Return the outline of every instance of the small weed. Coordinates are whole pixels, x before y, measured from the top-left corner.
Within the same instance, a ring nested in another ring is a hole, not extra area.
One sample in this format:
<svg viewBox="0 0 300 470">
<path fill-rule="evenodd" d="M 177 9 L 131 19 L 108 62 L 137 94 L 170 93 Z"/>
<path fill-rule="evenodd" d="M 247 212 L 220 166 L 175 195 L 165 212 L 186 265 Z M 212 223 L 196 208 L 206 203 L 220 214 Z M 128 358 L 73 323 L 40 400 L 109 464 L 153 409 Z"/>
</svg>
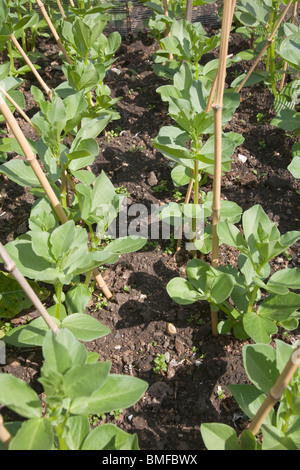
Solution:
<svg viewBox="0 0 300 470">
<path fill-rule="evenodd" d="M 97 300 L 96 302 L 94 311 L 105 308 L 107 308 L 108 304 L 108 302 L 103 293 L 99 293 L 97 296 Z"/>
<path fill-rule="evenodd" d="M 266 122 L 266 119 L 263 113 L 259 113 L 256 115 L 256 119 L 257 123 L 261 124 Z"/>
<path fill-rule="evenodd" d="M 265 141 L 264 140 L 260 140 L 259 142 L 259 146 L 260 150 L 264 150 L 265 149 L 267 145 Z"/>
<path fill-rule="evenodd" d="M 154 360 L 155 365 L 153 369 L 154 373 L 159 374 L 159 373 L 163 373 L 167 371 L 167 367 L 165 354 L 157 354 L 156 358 Z"/>
<path fill-rule="evenodd" d="M 175 201 L 177 202 L 182 200 L 183 198 L 183 194 L 179 191 L 177 190 L 173 190 L 173 196 Z"/>
<path fill-rule="evenodd" d="M 130 292 L 130 288 L 126 285 L 124 285 L 123 290 L 128 293 Z"/>
<path fill-rule="evenodd" d="M 176 252 L 177 243 L 175 239 L 173 234 L 171 234 L 170 237 L 170 242 L 169 244 L 164 251 L 165 254 L 172 255 Z"/>
<path fill-rule="evenodd" d="M 220 387 L 222 386 L 218 386 L 217 393 L 219 399 L 221 400 L 225 399 L 225 391 Z"/>
<path fill-rule="evenodd" d="M 129 153 L 132 153 L 143 152 L 144 148 L 142 145 L 138 146 L 134 145 L 132 145 L 129 151 L 131 152 Z"/>
<path fill-rule="evenodd" d="M 154 186 L 153 188 L 153 192 L 159 194 L 157 193 L 167 192 L 168 190 L 167 182 L 166 180 L 162 180 L 159 185 Z"/>
<path fill-rule="evenodd" d="M 128 192 L 127 188 L 125 188 L 122 186 L 115 188 L 116 195 L 117 194 L 123 194 L 128 197 L 130 197 L 130 193 Z"/>
</svg>

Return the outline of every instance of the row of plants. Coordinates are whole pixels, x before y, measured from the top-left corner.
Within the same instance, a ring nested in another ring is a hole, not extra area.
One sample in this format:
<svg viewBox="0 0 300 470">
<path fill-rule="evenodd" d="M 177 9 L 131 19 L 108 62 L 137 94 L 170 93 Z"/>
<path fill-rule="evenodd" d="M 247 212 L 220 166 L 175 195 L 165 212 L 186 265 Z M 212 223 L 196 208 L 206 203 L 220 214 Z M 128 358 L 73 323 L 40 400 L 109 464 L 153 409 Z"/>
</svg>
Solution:
<svg viewBox="0 0 300 470">
<path fill-rule="evenodd" d="M 53 91 L 39 78 L 42 90 L 34 86 L 31 90 L 40 110 L 29 122 L 38 134 L 38 141 L 28 141 L 20 132 L 11 111 L 18 109 L 7 96 L 0 104 L 0 110 L 15 135 L 15 139 L 2 139 L 2 158 L 6 160 L 6 153 L 17 152 L 28 160 L 10 159 L 0 166 L 0 171 L 21 186 L 28 187 L 36 199 L 29 218 L 29 231 L 6 245 L 2 259 L 9 255 L 5 268 L 15 274 L 14 263 L 24 277 L 53 286 L 53 306 L 48 309 L 52 327 L 41 318 L 11 331 L 4 337 L 4 341 L 15 346 L 41 346 L 45 360 L 40 379 L 46 394 L 47 414 L 43 416 L 37 395 L 23 382 L 7 374 L 1 375 L 0 402 L 25 417 L 28 421 L 0 426 L 9 433 L 9 448 L 53 449 L 116 448 L 137 449 L 137 436 L 130 436 L 111 426 L 101 426 L 90 433 L 87 416 L 129 407 L 139 399 L 147 385 L 138 379 L 109 374 L 111 363 L 101 363 L 98 356 L 87 352 L 81 341 L 89 341 L 107 334 L 107 329 L 84 312 L 99 275 L 94 271 L 100 266 L 116 262 L 121 254 L 139 250 L 147 241 L 138 237 L 124 237 L 104 246 L 101 242 L 105 232 L 120 210 L 122 199 L 104 172 L 96 178 L 88 169 L 99 152 L 96 137 L 118 116 L 104 80 L 121 40 L 118 33 L 103 34 L 107 25 L 109 4 L 94 2 L 89 9 L 80 1 L 77 7 L 71 7 L 63 15 L 52 12 L 44 17 L 60 47 L 65 81 Z M 161 45 L 154 56 L 155 72 L 170 82 L 157 90 L 168 109 L 174 124 L 161 129 L 152 145 L 175 164 L 171 175 L 175 186 L 188 186 L 185 204 L 170 203 L 160 209 L 161 219 L 182 227 L 187 212 L 193 221 L 191 238 L 193 257 L 186 270 L 186 278 L 174 278 L 167 286 L 168 293 L 178 304 L 185 305 L 204 300 L 211 304 L 213 334 L 224 334 L 230 331 L 241 340 L 251 338 L 256 344 L 247 346 L 244 354 L 245 368 L 254 387 L 231 391 L 249 418 L 258 423 L 238 439 L 234 431 L 217 424 L 201 425 L 201 432 L 207 448 L 261 448 L 255 436 L 261 427 L 260 406 L 278 379 L 279 387 L 271 396 L 281 403 L 280 413 L 264 422 L 263 448 L 290 448 L 299 448 L 299 377 L 293 348 L 278 342 L 276 350 L 268 344 L 279 327 L 294 331 L 299 321 L 300 296 L 294 292 L 299 284 L 299 268 L 285 269 L 270 276 L 270 261 L 300 239 L 300 231 L 281 234 L 259 205 L 243 213 L 242 208 L 230 201 L 220 201 L 221 175 L 230 170 L 231 159 L 236 149 L 244 141 L 242 136 L 225 130 L 240 102 L 237 82 L 225 91 L 226 67 L 245 58 L 255 59 L 255 51 L 228 57 L 228 40 L 236 2 L 224 1 L 222 33 L 209 37 L 200 23 L 191 23 L 188 18 L 191 2 L 157 2 L 148 3 L 157 16 L 148 22 Z M 34 23 L 32 17 L 23 19 L 22 27 L 12 11 L 10 2 L 1 0 L 3 48 L 15 38 L 30 37 L 28 30 Z M 22 83 L 9 60 L 3 67 L 2 89 L 12 95 L 20 109 L 25 107 L 21 93 L 13 91 Z M 239 250 L 238 266 L 219 266 L 218 255 L 221 242 Z M 237 5 L 236 16 L 255 36 L 253 24 L 247 25 L 250 3 Z M 220 59 L 200 66 L 202 56 L 220 46 Z M 8 295 L 4 295 L 5 319 L 18 313 L 9 303 Z M 210 174 L 214 179 L 214 191 L 210 193 L 200 190 Z M 10 275 L 1 272 L 8 290 L 17 290 Z M 288 362 L 288 379 L 282 386 L 282 373 L 289 354 L 295 358 Z M 270 28 L 282 26 L 283 16 L 278 14 L 276 23 L 270 20 Z M 197 236 L 198 219 L 206 221 L 201 237 Z M 278 6 L 262 1 L 273 15 Z M 294 40 L 288 33 L 294 29 L 286 25 L 285 34 L 293 46 Z M 40 172 L 36 156 L 42 161 L 46 174 Z M 212 253 L 212 266 L 204 261 L 204 256 Z M 264 80 L 274 92 L 274 78 Z M 29 61 L 27 66 L 39 76 L 37 68 Z M 243 234 L 236 226 L 242 220 Z M 34 437 L 28 443 L 28 430 Z M 33 286 L 38 293 L 40 287 L 36 282 Z M 195 199 L 190 203 L 192 188 Z M 37 2 L 43 13 L 43 4 Z"/>
<path fill-rule="evenodd" d="M 214 88 L 221 75 L 222 36 L 218 35 L 208 37 L 201 24 L 187 21 L 186 10 L 174 9 L 174 3 L 156 1 L 148 3 L 155 13 L 155 19 L 147 22 L 159 45 L 154 57 L 154 71 L 171 82 L 156 90 L 168 105 L 168 113 L 174 122 L 171 126 L 161 128 L 153 144 L 164 156 L 175 163 L 171 175 L 175 186 L 189 185 L 185 202 L 181 204 L 171 203 L 161 208 L 161 218 L 180 225 L 184 224 L 183 216 L 187 211 L 205 222 L 199 237 L 194 230 L 193 259 L 187 264 L 186 277 L 173 278 L 167 285 L 168 294 L 179 305 L 188 305 L 200 301 L 210 302 L 212 312 L 212 328 L 215 335 L 231 332 L 240 340 L 252 339 L 256 344 L 244 347 L 244 365 L 253 386 L 231 386 L 230 390 L 250 421 L 260 414 L 260 407 L 277 380 L 293 347 L 277 342 L 275 351 L 269 344 L 279 328 L 290 331 L 297 329 L 299 322 L 300 295 L 296 292 L 300 286 L 299 268 L 283 269 L 271 274 L 271 261 L 300 239 L 300 231 L 292 231 L 281 235 L 276 224 L 271 221 L 260 205 L 256 205 L 244 212 L 237 204 L 226 200 L 220 202 L 220 175 L 231 169 L 230 160 L 237 146 L 243 144 L 243 136 L 223 130 L 240 104 L 240 92 L 243 86 L 252 86 L 261 81 L 273 92 L 276 116 L 271 123 L 297 135 L 299 131 L 298 95 L 299 27 L 293 24 L 294 13 L 289 21 L 283 22 L 288 9 L 294 2 L 288 2 L 282 12 L 279 8 L 281 2 L 263 1 L 237 2 L 235 16 L 239 27 L 235 30 L 250 40 L 251 48 L 236 55 L 223 57 L 223 69 L 242 60 L 252 60 L 255 66 L 267 50 L 267 58 L 264 70 L 253 72 L 254 67 L 234 80 L 225 91 L 221 101 L 217 91 L 212 105 Z M 208 449 L 299 449 L 299 411 L 297 405 L 299 398 L 299 370 L 284 393 L 275 395 L 280 402 L 278 414 L 273 410 L 261 428 L 253 425 L 238 438 L 234 429 L 221 424 L 201 424 L 201 434 Z M 218 264 L 218 249 L 222 243 L 239 251 L 237 266 Z M 214 60 L 200 66 L 201 56 L 213 50 L 220 45 L 220 61 Z M 288 169 L 297 177 L 299 143 L 295 142 L 292 149 L 293 159 Z M 207 180 L 208 175 L 213 175 L 214 183 L 213 194 L 198 190 Z M 229 20 L 235 2 L 224 2 L 222 32 L 226 26 L 224 18 L 226 7 Z M 222 154 L 217 168 L 217 132 L 221 137 Z M 223 112 L 216 129 L 216 111 L 221 107 Z M 205 262 L 204 257 L 212 252 L 212 264 Z M 285 87 L 283 78 L 288 73 L 291 79 Z M 254 437 L 260 429 L 263 441 Z M 192 187 L 194 195 L 193 203 L 189 203 Z M 272 357 L 271 379 L 268 361 Z M 241 224 L 241 230 L 236 225 Z"/>
</svg>

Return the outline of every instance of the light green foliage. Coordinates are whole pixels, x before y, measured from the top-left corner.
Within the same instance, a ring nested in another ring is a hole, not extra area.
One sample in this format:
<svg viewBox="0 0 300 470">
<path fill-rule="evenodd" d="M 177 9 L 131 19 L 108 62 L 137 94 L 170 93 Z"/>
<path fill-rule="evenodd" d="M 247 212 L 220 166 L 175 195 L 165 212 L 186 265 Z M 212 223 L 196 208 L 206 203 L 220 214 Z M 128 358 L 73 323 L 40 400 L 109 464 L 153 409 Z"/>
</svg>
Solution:
<svg viewBox="0 0 300 470">
<path fill-rule="evenodd" d="M 270 343 L 272 335 L 276 333 L 279 325 L 288 330 L 296 329 L 299 321 L 300 296 L 292 291 L 298 289 L 300 278 L 300 272 L 298 268 L 281 270 L 270 276 L 270 260 L 286 250 L 290 246 L 300 239 L 300 232 L 294 231 L 281 235 L 278 230 L 276 224 L 271 222 L 261 207 L 257 205 L 244 212 L 242 219 L 244 236 L 233 223 L 226 221 L 219 222 L 218 231 L 220 242 L 235 248 L 240 252 L 238 259 L 238 268 L 230 265 L 219 266 L 216 270 L 202 260 L 193 260 L 188 264 L 186 272 L 188 279 L 174 278 L 168 283 L 167 290 L 170 296 L 178 303 L 182 305 L 188 305 L 200 300 L 208 301 L 216 310 L 222 310 L 228 318 L 220 322 L 218 328 L 221 333 L 226 333 L 232 329 L 235 336 L 241 339 L 252 338 L 255 342 Z"/>
<path fill-rule="evenodd" d="M 216 423 L 201 423 L 200 431 L 207 450 L 298 450 L 300 445 L 300 435 L 299 431 L 300 421 L 299 399 L 300 387 L 300 372 L 299 367 L 283 394 L 278 407 L 272 410 L 265 420 L 261 428 L 257 439 L 246 429 L 238 437 L 235 430 L 228 425 Z M 269 345 L 259 344 L 243 346 L 243 354 L 244 366 L 249 379 L 253 384 L 228 385 L 228 387 L 241 409 L 251 421 L 254 417 L 281 373 L 293 352 L 294 348 L 280 340 L 276 340 L 276 349 Z"/>
<path fill-rule="evenodd" d="M 37 393 L 26 383 L 8 374 L 0 374 L 0 403 L 8 407 L 27 420 L 20 422 L 9 423 L 7 428 L 12 435 L 8 450 L 113 450 L 117 449 L 128 450 L 138 450 L 137 436 L 128 434 L 113 425 L 106 425 L 100 426 L 91 431 L 88 416 L 92 414 L 101 414 L 129 407 L 138 401 L 147 388 L 147 383 L 135 377 L 110 374 L 111 365 L 109 361 L 101 362 L 87 351 L 84 345 L 78 341 L 69 329 L 62 328 L 55 337 L 51 330 L 46 333 L 42 344 L 43 348 L 44 364 L 41 369 L 41 376 L 39 380 L 44 390 L 44 400 L 46 404 L 46 415 L 42 415 L 42 407 Z M 0 443 L 0 448 L 6 448 Z"/>
</svg>

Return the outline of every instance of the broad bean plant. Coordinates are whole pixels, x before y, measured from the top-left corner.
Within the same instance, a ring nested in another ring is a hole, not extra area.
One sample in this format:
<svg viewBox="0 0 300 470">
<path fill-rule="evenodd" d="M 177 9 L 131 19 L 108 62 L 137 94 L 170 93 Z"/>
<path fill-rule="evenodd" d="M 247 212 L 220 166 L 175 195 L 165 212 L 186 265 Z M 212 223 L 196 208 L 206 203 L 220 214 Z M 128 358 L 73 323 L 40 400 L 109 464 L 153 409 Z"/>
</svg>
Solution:
<svg viewBox="0 0 300 470">
<path fill-rule="evenodd" d="M 219 423 L 202 423 L 200 427 L 201 435 L 207 450 L 297 450 L 300 446 L 300 410 L 299 405 L 300 383 L 300 367 L 285 390 L 277 407 L 272 410 L 266 418 L 256 438 L 248 429 L 244 429 L 239 436 L 233 427 Z M 246 345 L 243 349 L 243 358 L 245 370 L 252 384 L 228 385 L 228 387 L 247 419 L 252 420 L 255 416 L 293 353 L 294 347 L 280 340 L 275 340 L 276 349 L 270 345 L 262 344 Z"/>
<path fill-rule="evenodd" d="M 112 424 L 101 425 L 92 430 L 89 420 L 90 415 L 104 413 L 127 408 L 131 406 L 140 399 L 147 387 L 146 382 L 131 376 L 124 376 L 110 373 L 111 365 L 110 361 L 100 362 L 98 353 L 90 353 L 66 326 L 61 328 L 56 336 L 51 330 L 46 332 L 42 344 L 42 349 L 44 361 L 38 380 L 43 388 L 43 405 L 36 391 L 24 381 L 9 374 L 0 374 L 0 402 L 22 417 L 22 421 L 7 422 L 6 427 L 11 436 L 8 450 L 139 450 L 137 435 L 128 434 Z M 0 442 L 0 450 L 6 450 L 5 446 Z"/>
<path fill-rule="evenodd" d="M 272 223 L 260 205 L 256 205 L 243 213 L 242 220 L 243 233 L 233 224 L 225 220 L 218 223 L 218 233 L 220 242 L 237 249 L 239 253 L 237 267 L 230 265 L 224 265 L 214 268 L 203 260 L 196 259 L 189 262 L 186 269 L 187 278 L 174 278 L 167 284 L 167 290 L 171 298 L 179 304 L 184 305 L 192 304 L 200 300 L 208 301 L 214 309 L 222 311 L 225 315 L 218 325 L 219 332 L 224 334 L 232 330 L 234 335 L 240 339 L 250 338 L 259 343 L 271 343 L 271 335 L 277 333 L 279 326 L 287 330 L 294 330 L 298 325 L 299 321 L 300 295 L 292 291 L 298 290 L 300 279 L 300 268 L 286 269 L 277 271 L 271 275 L 270 261 L 300 239 L 300 231 L 292 231 L 281 235 L 275 223 Z"/>
</svg>

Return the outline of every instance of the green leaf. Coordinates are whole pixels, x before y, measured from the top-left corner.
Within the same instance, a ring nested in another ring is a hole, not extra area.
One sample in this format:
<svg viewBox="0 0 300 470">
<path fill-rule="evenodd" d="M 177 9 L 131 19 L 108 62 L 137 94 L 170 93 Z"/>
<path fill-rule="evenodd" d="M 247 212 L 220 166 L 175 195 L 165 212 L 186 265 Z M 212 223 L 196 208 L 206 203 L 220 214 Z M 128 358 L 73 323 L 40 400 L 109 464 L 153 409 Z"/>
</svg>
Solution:
<svg viewBox="0 0 300 470">
<path fill-rule="evenodd" d="M 280 56 L 287 61 L 291 65 L 299 70 L 300 68 L 300 32 L 296 32 L 298 33 L 290 35 L 288 37 L 283 40 L 280 46 L 279 51 Z"/>
<path fill-rule="evenodd" d="M 142 237 L 132 236 L 129 236 L 125 237 L 121 237 L 115 240 L 113 240 L 109 245 L 107 249 L 113 253 L 118 254 L 130 253 L 135 252 L 143 248 L 147 241 L 147 239 Z"/>
<path fill-rule="evenodd" d="M 200 429 L 201 435 L 207 450 L 240 450 L 240 448 L 236 432 L 234 429 L 227 425 L 220 423 L 202 423 Z"/>
<path fill-rule="evenodd" d="M 91 341 L 98 338 L 102 337 L 110 333 L 109 329 L 94 318 L 87 314 L 73 313 L 72 315 L 68 316 L 63 320 L 62 325 L 63 328 L 66 328 L 71 331 L 76 338 L 81 341 Z"/>
<path fill-rule="evenodd" d="M 276 294 L 272 294 L 262 301 L 261 305 L 259 307 L 258 312 L 258 316 L 267 318 L 277 322 L 282 321 L 288 320 L 291 315 L 297 311 L 300 307 L 300 296 L 295 293 L 290 292 L 285 295 Z"/>
<path fill-rule="evenodd" d="M 218 224 L 217 229 L 220 240 L 220 242 L 239 249 L 241 251 L 247 253 L 248 249 L 247 250 L 247 245 L 240 230 L 234 225 L 227 221 L 223 221 Z"/>
<path fill-rule="evenodd" d="M 80 450 L 83 442 L 90 432 L 90 426 L 88 417 L 84 416 L 71 416 L 67 421 L 66 426 L 68 430 L 66 437 L 66 442 L 69 450 Z"/>
<path fill-rule="evenodd" d="M 110 371 L 111 365 L 110 360 L 105 362 L 99 362 L 92 364 L 84 364 L 76 366 L 76 365 L 66 372 L 63 382 L 66 395 L 72 399 L 83 397 L 89 397 L 92 393 L 101 388 L 104 384 Z"/>
<path fill-rule="evenodd" d="M 294 268 L 292 269 L 287 268 L 276 271 L 273 275 L 272 275 L 268 282 L 268 286 L 281 286 L 286 287 L 290 289 L 298 289 L 300 284 L 300 268 Z"/>
<path fill-rule="evenodd" d="M 54 442 L 54 435 L 53 428 L 51 422 L 48 418 L 33 418 L 23 423 L 20 429 L 16 435 L 11 441 L 9 446 L 9 450 L 33 450 L 37 451 L 42 450 L 52 450 Z"/>
<path fill-rule="evenodd" d="M 249 378 L 255 387 L 260 390 L 266 395 L 267 395 L 275 383 L 279 376 L 279 372 L 276 366 L 276 351 L 272 346 L 263 344 L 255 344 L 253 345 L 246 345 L 243 349 L 243 357 L 245 369 Z"/>
<path fill-rule="evenodd" d="M 295 178 L 299 179 L 300 177 L 300 156 L 297 156 L 293 158 L 291 163 L 287 167 L 290 172 Z"/>
<path fill-rule="evenodd" d="M 108 423 L 97 427 L 88 435 L 83 444 L 81 450 L 139 450 L 138 439 L 136 434 L 131 435 L 120 429 L 112 424 Z"/>
<path fill-rule="evenodd" d="M 69 220 L 69 221 L 55 229 L 52 233 L 50 237 L 51 250 L 54 257 L 56 261 L 63 257 L 63 255 L 69 251 L 71 245 L 74 240 L 75 236 L 75 224 L 73 220 Z"/>
<path fill-rule="evenodd" d="M 44 341 L 45 336 L 49 329 L 45 321 L 42 317 L 38 317 L 30 322 L 28 325 L 24 325 L 14 328 L 6 334 L 4 338 L 4 342 L 13 346 L 21 348 L 33 346 L 42 346 Z M 53 321 L 58 325 L 56 326 L 60 326 L 60 323 L 57 319 L 53 318 Z"/>
<path fill-rule="evenodd" d="M 69 314 L 74 313 L 84 313 L 87 305 L 91 298 L 91 294 L 89 288 L 86 284 L 79 284 L 69 290 L 66 295 L 66 301 L 67 309 Z"/>
<path fill-rule="evenodd" d="M 187 305 L 192 304 L 201 299 L 203 299 L 203 294 L 201 294 L 193 287 L 191 283 L 184 279 L 179 277 L 173 279 L 168 283 L 166 288 L 169 296 L 177 303 L 181 305 Z"/>
<path fill-rule="evenodd" d="M 42 412 L 41 404 L 37 393 L 25 382 L 9 374 L 0 374 L 0 403 L 18 414 L 27 418 L 40 417 Z"/>
<path fill-rule="evenodd" d="M 32 306 L 32 301 L 27 297 L 17 281 L 10 275 L 6 273 L 0 271 L 0 317 L 7 318 L 12 318 L 24 310 Z M 44 288 L 42 288 L 37 284 L 31 281 L 29 283 L 30 285 L 41 300 L 48 298 L 49 292 Z"/>
<path fill-rule="evenodd" d="M 128 376 L 116 375 L 112 374 L 108 378 L 103 386 L 97 391 L 91 394 L 91 396 L 83 399 L 78 398 L 73 401 L 70 408 L 71 413 L 81 415 L 105 413 L 119 409 L 127 409 L 138 401 L 146 390 L 148 386 L 148 384 L 142 380 L 134 377 Z"/>
<path fill-rule="evenodd" d="M 281 430 L 274 426 L 266 426 L 264 423 L 261 428 L 262 432 L 262 450 L 297 450 L 297 447 L 293 440 L 286 436 Z"/>
<path fill-rule="evenodd" d="M 41 280 L 42 275 L 52 266 L 48 262 L 41 257 L 36 255 L 32 248 L 31 241 L 27 240 L 19 239 L 21 240 L 16 239 L 16 240 L 5 245 L 6 250 L 16 264 L 16 265 L 24 276 L 32 279 Z"/>
<path fill-rule="evenodd" d="M 234 286 L 235 281 L 233 276 L 229 274 L 224 273 L 220 273 L 217 277 L 215 281 L 213 282 L 211 291 L 210 296 L 212 300 L 215 304 L 222 304 L 230 295 Z"/>
<path fill-rule="evenodd" d="M 245 331 L 255 342 L 260 343 L 264 343 L 269 344 L 271 341 L 271 335 L 277 333 L 278 329 L 274 321 L 265 317 L 258 315 L 253 312 L 247 312 L 243 317 L 243 326 Z"/>
<path fill-rule="evenodd" d="M 78 341 L 72 333 L 67 329 L 63 328 L 55 335 L 51 330 L 47 332 L 43 345 L 43 354 L 45 361 L 44 367 L 44 372 L 54 371 L 63 374 L 74 365 L 78 366 L 85 363 L 87 356 L 87 351 L 84 345 Z"/>
<path fill-rule="evenodd" d="M 262 394 L 254 385 L 246 384 L 241 384 L 235 385 L 231 384 L 227 387 L 233 395 L 239 406 L 249 419 L 252 420 L 255 416 L 266 398 L 266 395 Z M 270 414 L 266 417 L 265 422 L 267 424 L 273 424 L 275 415 L 273 409 Z"/>
</svg>

